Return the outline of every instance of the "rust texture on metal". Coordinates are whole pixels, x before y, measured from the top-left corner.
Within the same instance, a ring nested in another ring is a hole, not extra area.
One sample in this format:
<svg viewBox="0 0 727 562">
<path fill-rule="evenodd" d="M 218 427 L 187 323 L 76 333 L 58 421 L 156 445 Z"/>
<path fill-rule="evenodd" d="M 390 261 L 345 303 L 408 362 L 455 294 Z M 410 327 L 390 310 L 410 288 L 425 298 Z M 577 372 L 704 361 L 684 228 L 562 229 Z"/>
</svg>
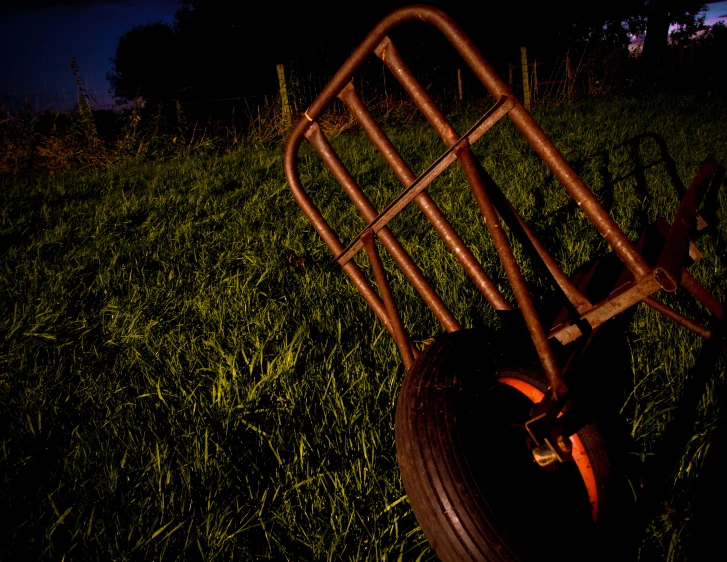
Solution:
<svg viewBox="0 0 727 562">
<path fill-rule="evenodd" d="M 347 263 L 363 245 L 361 239 L 366 232 L 377 233 L 407 205 L 419 195 L 427 187 L 447 168 L 458 159 L 456 151 L 467 143 L 471 144 L 477 139 L 508 111 L 514 105 L 510 98 L 502 98 L 465 135 L 452 145 L 439 157 L 416 179 L 410 171 L 407 177 L 411 176 L 411 180 L 399 196 L 351 242 L 342 255 L 335 259 L 340 263 Z M 454 247 L 459 250 L 459 244 Z M 402 165 L 407 165 L 401 160 Z M 399 164 L 398 158 L 395 163 Z M 386 154 L 391 154 L 388 150 Z M 393 155 L 389 158 L 394 159 Z"/>
<path fill-rule="evenodd" d="M 447 331 L 454 331 L 462 328 L 387 225 L 409 202 L 417 205 L 493 308 L 503 310 L 512 308 L 425 189 L 449 166 L 457 160 L 464 172 L 502 264 L 556 400 L 561 400 L 568 391 L 549 343 L 549 337 L 567 344 L 629 307 L 641 301 L 703 337 L 709 338 L 712 332 L 650 297 L 660 289 L 671 291 L 681 285 L 720 319 L 723 306 L 685 270 L 687 255 L 696 261 L 701 255 L 691 239 L 696 230 L 705 226 L 697 210 L 700 193 L 716 169 L 713 161 L 705 161 L 680 206 L 673 227 L 664 221 L 659 226 L 665 238 L 661 255 L 653 268 L 641 254 L 642 241 L 634 246 L 510 90 L 455 23 L 443 12 L 427 6 L 411 6 L 395 11 L 380 22 L 351 55 L 300 119 L 288 140 L 284 158 L 286 177 L 296 201 L 359 291 L 394 338 L 408 370 L 417 353 L 403 327 L 376 243 L 377 238 Z M 470 146 L 506 114 L 625 265 L 625 269 L 615 288 L 605 300 L 592 304 L 579 284 L 570 280 L 472 154 Z M 454 47 L 494 99 L 494 106 L 461 137 L 411 72 L 388 35 L 397 25 L 414 20 L 424 21 L 436 27 Z M 417 178 L 361 100 L 351 81 L 355 71 L 371 55 L 376 55 L 393 74 L 444 143 L 445 151 Z M 344 103 L 402 184 L 404 190 L 379 214 L 341 161 L 316 122 L 336 96 Z M 303 137 L 311 143 L 368 224 L 360 234 L 345 248 L 302 187 L 295 160 Z M 566 318 L 546 333 L 500 222 L 535 252 L 577 313 L 575 318 Z M 376 281 L 378 295 L 352 257 L 365 248 Z"/>
<path fill-rule="evenodd" d="M 534 303 L 528 290 L 521 272 L 501 225 L 493 204 L 488 196 L 483 182 L 477 170 L 469 145 L 461 148 L 458 153 L 459 161 L 463 168 L 496 249 L 499 257 L 505 269 L 508 280 L 513 289 L 514 294 L 537 352 L 550 386 L 559 397 L 566 394 L 567 389 L 551 347 L 548 341 L 548 337 L 540 320 Z"/>
<path fill-rule="evenodd" d="M 581 290 L 569 279 L 530 228 L 515 208 L 501 191 L 497 185 L 484 170 L 478 165 L 480 175 L 484 182 L 495 207 L 502 220 L 518 240 L 525 246 L 529 245 L 541 260 L 555 282 L 561 289 L 568 300 L 579 313 L 583 313 L 592 307 L 591 303 Z"/>
<path fill-rule="evenodd" d="M 700 302 L 719 320 L 723 320 L 723 311 L 724 305 L 705 288 L 686 270 L 682 270 L 681 286 L 686 290 Z"/>
<path fill-rule="evenodd" d="M 642 301 L 646 305 L 669 318 L 675 322 L 695 333 L 706 340 L 712 337 L 712 331 L 677 312 L 670 307 L 658 301 L 651 297 L 645 297 Z"/>
<path fill-rule="evenodd" d="M 608 320 L 661 289 L 661 286 L 655 275 L 643 278 L 636 282 L 628 282 L 614 291 L 604 300 L 596 304 L 589 310 L 581 316 L 581 320 L 587 322 L 590 328 L 595 328 Z M 578 323 L 558 327 L 551 331 L 549 336 L 557 339 L 563 344 L 570 343 L 582 335 L 582 331 Z"/>
<path fill-rule="evenodd" d="M 700 167 L 686 194 L 682 199 L 666 239 L 657 267 L 663 270 L 673 284 L 663 288 L 668 291 L 675 291 L 681 278 L 682 267 L 689 250 L 689 239 L 697 233 L 697 204 L 701 197 L 705 188 L 716 171 L 717 165 L 715 159 L 707 158 Z"/>
<path fill-rule="evenodd" d="M 419 269 L 388 228 L 383 228 L 378 234 L 388 251 L 418 292 L 429 306 L 448 332 L 462 329 L 460 324 L 441 300 Z M 305 136 L 318 152 L 335 177 L 367 221 L 371 221 L 375 219 L 378 213 L 333 150 L 317 124 L 313 123 L 308 129 Z"/>
<path fill-rule="evenodd" d="M 367 227 L 378 233 L 377 221 L 386 217 L 389 210 L 398 200 L 415 190 L 419 193 L 413 193 L 413 199 L 482 293 L 495 310 L 510 310 L 511 306 L 458 235 L 452 226 L 429 195 L 422 191 L 429 183 L 426 179 L 427 171 L 418 180 L 370 113 L 356 92 L 354 86 L 350 82 L 338 96 L 352 113 L 406 189 L 382 214 Z M 492 115 L 488 123 L 487 114 L 479 122 L 481 128 L 491 126 L 497 119 Z M 342 256 L 338 256 L 339 263 L 344 263 L 350 259 L 348 251 L 356 242 L 356 238 Z M 470 130 L 473 137 L 477 132 L 481 135 L 484 131 Z M 509 108 L 513 102 L 509 99 L 504 105 Z"/>
</svg>

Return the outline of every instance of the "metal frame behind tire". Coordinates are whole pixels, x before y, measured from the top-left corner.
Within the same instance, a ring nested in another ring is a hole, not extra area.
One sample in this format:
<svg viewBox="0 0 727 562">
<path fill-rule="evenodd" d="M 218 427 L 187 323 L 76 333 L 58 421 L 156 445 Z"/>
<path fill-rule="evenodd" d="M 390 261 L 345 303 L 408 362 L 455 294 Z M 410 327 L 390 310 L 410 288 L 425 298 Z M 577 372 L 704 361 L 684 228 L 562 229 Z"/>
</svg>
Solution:
<svg viewBox="0 0 727 562">
<path fill-rule="evenodd" d="M 591 503 L 582 477 L 574 463 L 566 463 L 549 472 L 537 466 L 528 453 L 526 431 L 517 424 L 526 420 L 532 401 L 511 385 L 500 383 L 499 378 L 516 379 L 541 391 L 545 390 L 542 375 L 534 368 L 528 341 L 505 339 L 483 331 L 466 330 L 442 335 L 423 351 L 405 378 L 398 400 L 396 416 L 396 447 L 403 482 L 415 515 L 432 547 L 443 562 L 482 561 L 517 561 L 533 559 L 555 548 L 558 559 L 597 560 L 604 551 L 596 547 L 599 526 L 592 521 Z M 589 468 L 596 483 L 599 505 L 605 505 L 608 489 L 609 463 L 598 429 L 591 423 L 577 434 L 590 463 Z"/>
</svg>

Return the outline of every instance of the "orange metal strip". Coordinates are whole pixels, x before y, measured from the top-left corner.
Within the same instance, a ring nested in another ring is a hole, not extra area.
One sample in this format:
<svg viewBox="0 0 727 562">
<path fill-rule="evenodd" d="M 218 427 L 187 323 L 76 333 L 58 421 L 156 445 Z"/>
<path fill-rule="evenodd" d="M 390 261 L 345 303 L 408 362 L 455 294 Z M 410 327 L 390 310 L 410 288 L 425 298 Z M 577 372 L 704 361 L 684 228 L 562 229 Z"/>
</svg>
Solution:
<svg viewBox="0 0 727 562">
<path fill-rule="evenodd" d="M 575 434 L 570 437 L 572 448 L 572 455 L 580 474 L 586 488 L 591 508 L 591 516 L 594 521 L 598 521 L 600 508 L 598 494 L 598 485 L 595 473 L 593 470 L 592 465 L 582 441 L 579 436 Z M 517 390 L 527 397 L 532 403 L 539 403 L 544 398 L 544 393 L 534 386 L 521 379 L 513 377 L 501 377 L 498 381 Z"/>
</svg>

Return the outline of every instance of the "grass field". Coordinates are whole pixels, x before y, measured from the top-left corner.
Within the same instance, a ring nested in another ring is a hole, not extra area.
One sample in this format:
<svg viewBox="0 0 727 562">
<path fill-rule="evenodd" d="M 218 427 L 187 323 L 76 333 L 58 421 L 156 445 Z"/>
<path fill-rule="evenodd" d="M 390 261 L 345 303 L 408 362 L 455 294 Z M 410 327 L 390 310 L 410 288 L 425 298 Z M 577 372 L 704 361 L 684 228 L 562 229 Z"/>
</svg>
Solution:
<svg viewBox="0 0 727 562">
<path fill-rule="evenodd" d="M 131 160 L 104 170 L 2 180 L 0 306 L 0 512 L 3 516 L 0 559 L 52 560 L 398 560 L 436 560 L 414 519 L 399 478 L 394 445 L 394 404 L 405 372 L 392 342 L 299 211 L 284 181 L 281 145 L 247 146 L 221 156 L 198 156 L 144 163 Z M 653 511 L 635 531 L 630 555 L 646 560 L 686 560 L 711 490 L 704 483 L 716 429 L 724 417 L 725 354 L 696 371 L 692 368 L 704 345 L 700 339 L 643 306 L 627 315 L 606 381 L 613 415 L 625 429 L 621 455 L 632 461 L 625 481 L 641 505 L 644 461 L 654 457 L 661 469 Z M 727 165 L 727 91 L 706 91 L 587 101 L 535 112 L 536 119 L 633 240 L 657 216 L 674 217 L 681 187 L 689 182 L 707 153 Z M 476 154 L 568 273 L 606 251 L 604 244 L 510 124 L 500 123 L 476 145 Z M 408 210 L 391 226 L 464 326 L 490 325 L 498 322 L 416 210 Z M 458 169 L 454 166 L 429 191 L 509 298 L 504 275 Z M 301 151 L 301 178 L 345 244 L 364 224 L 312 150 Z M 365 138 L 349 131 L 332 142 L 379 209 L 401 189 Z M 695 277 L 724 301 L 726 285 L 727 195 L 723 187 L 706 215 L 713 218 L 711 234 L 698 242 L 706 257 L 692 268 Z M 390 135 L 416 173 L 421 172 L 443 149 L 426 125 L 391 126 Z M 418 343 L 443 331 L 393 270 L 393 287 L 402 298 L 402 319 Z M 523 269 L 538 303 L 545 308 L 554 294 L 527 257 Z M 708 319 L 705 310 L 678 294 L 660 298 L 700 320 Z M 452 117 L 462 132 L 477 115 L 465 112 Z"/>
</svg>

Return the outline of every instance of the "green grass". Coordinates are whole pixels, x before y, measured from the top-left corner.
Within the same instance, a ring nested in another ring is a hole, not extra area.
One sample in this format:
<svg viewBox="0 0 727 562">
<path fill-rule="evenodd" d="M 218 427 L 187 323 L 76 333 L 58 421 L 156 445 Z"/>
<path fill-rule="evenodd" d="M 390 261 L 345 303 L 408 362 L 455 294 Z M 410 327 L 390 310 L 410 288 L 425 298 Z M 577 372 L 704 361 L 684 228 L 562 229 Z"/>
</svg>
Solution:
<svg viewBox="0 0 727 562">
<path fill-rule="evenodd" d="M 241 148 L 223 156 L 190 157 L 176 161 L 121 164 L 105 171 L 2 180 L 0 307 L 0 509 L 4 515 L 0 559 L 425 560 L 435 558 L 414 520 L 398 475 L 394 443 L 394 410 L 404 372 L 393 342 L 338 267 L 293 201 L 282 172 L 282 147 Z M 687 185 L 708 152 L 727 165 L 727 94 L 717 91 L 591 101 L 536 112 L 535 117 L 632 239 L 656 216 L 672 217 L 678 205 L 677 176 Z M 695 336 L 640 306 L 625 327 L 626 357 L 614 379 L 618 418 L 629 429 L 629 455 L 642 461 L 656 451 L 694 374 L 690 369 L 703 345 Z M 476 145 L 476 154 L 568 273 L 607 249 L 587 221 L 575 211 L 553 177 L 507 123 L 500 123 Z M 702 375 L 690 437 L 666 470 L 671 479 L 662 506 L 640 533 L 633 551 L 644 559 L 682 560 L 695 513 L 691 503 L 723 403 L 724 355 L 713 370 Z M 416 210 L 407 210 L 391 227 L 465 326 L 496 324 L 496 319 Z M 511 292 L 458 169 L 454 166 L 429 191 L 509 298 Z M 364 224 L 311 149 L 301 150 L 301 178 L 345 245 Z M 332 143 L 380 210 L 401 188 L 365 138 L 347 132 Z M 694 267 L 694 275 L 720 298 L 725 299 L 726 194 L 721 189 L 714 233 L 699 242 L 706 257 Z M 389 129 L 392 139 L 418 174 L 443 148 L 424 124 Z M 417 343 L 443 331 L 399 274 L 392 271 L 392 284 L 400 297 L 403 321 Z M 516 245 L 538 304 L 550 302 L 554 292 Z M 682 297 L 669 295 L 668 302 L 702 320 L 706 312 Z M 462 132 L 477 115 L 454 116 Z"/>
</svg>

